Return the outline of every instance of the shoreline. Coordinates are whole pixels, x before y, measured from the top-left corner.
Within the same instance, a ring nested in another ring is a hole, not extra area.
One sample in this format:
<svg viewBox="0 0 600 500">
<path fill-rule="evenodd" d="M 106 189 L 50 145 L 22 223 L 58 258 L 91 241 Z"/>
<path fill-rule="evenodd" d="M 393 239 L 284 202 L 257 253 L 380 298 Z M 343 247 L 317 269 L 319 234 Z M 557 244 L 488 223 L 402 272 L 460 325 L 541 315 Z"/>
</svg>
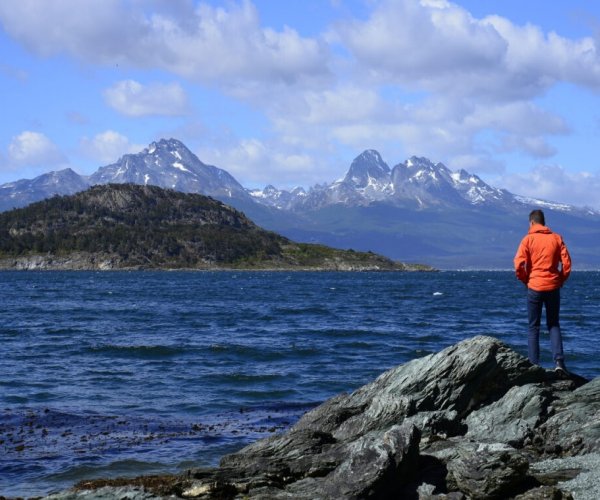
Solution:
<svg viewBox="0 0 600 500">
<path fill-rule="evenodd" d="M 295 271 L 306 272 L 321 272 L 328 271 L 351 272 L 435 272 L 439 270 L 427 265 L 391 261 L 385 265 L 376 263 L 357 263 L 346 261 L 329 261 L 324 264 L 312 266 L 292 265 L 239 266 L 210 264 L 200 267 L 177 267 L 146 265 L 122 265 L 118 260 L 94 256 L 87 256 L 83 258 L 79 256 L 67 256 L 63 257 L 34 255 L 20 258 L 0 258 L 0 271 L 126 271 L 200 271 L 242 271 L 291 272 Z"/>
<path fill-rule="evenodd" d="M 53 500 L 107 498 L 112 495 L 138 499 L 171 497 L 207 499 L 226 498 L 362 498 L 368 496 L 383 498 L 542 498 L 571 499 L 574 492 L 580 499 L 594 499 L 600 485 L 600 426 L 592 417 L 599 411 L 600 376 L 590 381 L 576 375 L 563 375 L 532 365 L 524 357 L 493 337 L 477 336 L 459 342 L 437 353 L 413 360 L 383 373 L 373 381 L 348 394 L 342 393 L 306 413 L 287 431 L 254 442 L 236 452 L 222 457 L 219 466 L 190 469 L 181 475 L 160 475 L 81 481 L 71 489 L 49 497 Z"/>
</svg>

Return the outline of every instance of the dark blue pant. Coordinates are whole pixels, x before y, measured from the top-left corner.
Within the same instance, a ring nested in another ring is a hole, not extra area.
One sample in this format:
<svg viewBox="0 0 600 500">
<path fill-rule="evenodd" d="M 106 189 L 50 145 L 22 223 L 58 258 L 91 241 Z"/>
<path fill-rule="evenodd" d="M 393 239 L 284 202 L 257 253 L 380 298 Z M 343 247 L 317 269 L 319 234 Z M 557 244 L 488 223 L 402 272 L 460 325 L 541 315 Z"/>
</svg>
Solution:
<svg viewBox="0 0 600 500">
<path fill-rule="evenodd" d="M 561 331 L 559 322 L 560 300 L 560 288 L 555 290 L 539 292 L 529 289 L 527 295 L 528 317 L 528 356 L 530 361 L 535 364 L 539 364 L 539 340 L 540 326 L 543 306 L 545 306 L 546 312 L 546 323 L 550 336 L 553 360 L 555 361 L 564 359 Z"/>
</svg>

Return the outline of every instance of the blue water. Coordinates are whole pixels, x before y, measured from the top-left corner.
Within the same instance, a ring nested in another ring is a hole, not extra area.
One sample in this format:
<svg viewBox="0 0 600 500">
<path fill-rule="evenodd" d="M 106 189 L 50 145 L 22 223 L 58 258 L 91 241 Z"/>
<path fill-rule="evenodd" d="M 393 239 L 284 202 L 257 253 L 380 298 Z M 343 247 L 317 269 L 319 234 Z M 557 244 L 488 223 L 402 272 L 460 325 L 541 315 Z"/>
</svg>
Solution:
<svg viewBox="0 0 600 500">
<path fill-rule="evenodd" d="M 462 339 L 480 334 L 495 335 L 525 355 L 526 351 L 525 289 L 510 272 L 371 273 L 203 272 L 1 272 L 0 281 L 0 495 L 38 495 L 62 489 L 82 479 L 180 471 L 190 467 L 216 464 L 222 455 L 292 425 L 302 413 L 335 394 L 357 388 L 389 368 L 439 350 Z M 597 337 L 600 327 L 600 272 L 575 273 L 563 290 L 562 327 L 568 368 L 589 378 L 599 376 Z M 549 339 L 542 336 L 543 363 L 549 366 Z"/>
</svg>

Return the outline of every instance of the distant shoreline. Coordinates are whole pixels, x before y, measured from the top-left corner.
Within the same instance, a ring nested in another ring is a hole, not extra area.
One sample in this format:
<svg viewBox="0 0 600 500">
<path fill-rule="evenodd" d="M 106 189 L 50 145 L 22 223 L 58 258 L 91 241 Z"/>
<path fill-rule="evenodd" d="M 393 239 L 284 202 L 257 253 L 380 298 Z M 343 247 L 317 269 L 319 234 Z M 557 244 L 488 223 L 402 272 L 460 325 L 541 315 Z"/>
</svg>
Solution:
<svg viewBox="0 0 600 500">
<path fill-rule="evenodd" d="M 289 268 L 274 267 L 264 268 L 240 268 L 230 267 L 198 268 L 138 267 L 126 267 L 104 268 L 91 267 L 87 268 L 45 267 L 31 267 L 33 268 L 24 267 L 6 266 L 0 261 L 0 272 L 114 272 L 225 272 L 271 272 L 275 273 L 280 272 L 344 272 L 348 273 L 355 272 L 398 273 L 409 272 L 440 272 L 440 270 L 426 266 L 406 264 L 404 269 L 378 268 L 366 267 L 361 268 L 355 267 L 342 268 L 324 267 L 319 268 L 311 267 L 301 268 L 297 267 Z"/>
</svg>

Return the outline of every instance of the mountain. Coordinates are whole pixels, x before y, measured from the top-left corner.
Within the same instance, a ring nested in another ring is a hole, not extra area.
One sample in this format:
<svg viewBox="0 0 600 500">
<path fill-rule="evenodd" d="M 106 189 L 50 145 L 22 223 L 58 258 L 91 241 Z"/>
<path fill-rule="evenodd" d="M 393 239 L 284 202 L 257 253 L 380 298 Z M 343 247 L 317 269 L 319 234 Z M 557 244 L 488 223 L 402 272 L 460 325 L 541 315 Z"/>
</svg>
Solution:
<svg viewBox="0 0 600 500">
<path fill-rule="evenodd" d="M 425 262 L 444 269 L 507 269 L 512 267 L 512 258 L 520 240 L 527 230 L 527 215 L 533 208 L 543 208 L 547 213 L 548 225 L 562 234 L 568 244 L 578 269 L 600 269 L 600 255 L 596 249 L 600 238 L 600 213 L 593 210 L 524 197 L 490 186 L 477 176 L 462 170 L 453 173 L 445 165 L 414 156 L 390 169 L 375 150 L 367 150 L 356 158 L 343 178 L 330 184 L 318 185 L 298 196 L 272 187 L 264 191 L 255 190 L 251 194 L 258 202 L 279 207 L 282 213 L 296 215 L 301 220 L 292 225 L 287 221 L 270 220 L 266 225 L 259 216 L 253 218 L 259 223 L 299 241 L 314 241 L 341 248 L 369 249 L 396 259 Z M 276 200 L 286 200 L 285 206 L 277 205 Z"/>
<path fill-rule="evenodd" d="M 295 190 L 291 192 L 277 190 L 273 186 L 250 192 L 256 201 L 283 209 L 300 211 L 318 209 L 328 205 L 341 204 L 348 206 L 367 206 L 376 202 L 383 202 L 394 206 L 421 209 L 440 207 L 452 207 L 487 206 L 506 209 L 517 207 L 523 203 L 523 198 L 513 195 L 507 191 L 491 187 L 475 175 L 470 174 L 464 170 L 453 172 L 441 163 L 434 164 L 426 158 L 412 157 L 390 169 L 376 150 L 367 150 L 357 157 L 352 163 L 345 177 L 331 184 L 317 185 L 307 193 Z M 568 210 L 576 210 L 574 206 L 558 205 L 554 207 Z"/>
<path fill-rule="evenodd" d="M 0 211 L 6 210 L 17 207 L 22 207 L 50 196 L 57 195 L 71 194 L 87 188 L 89 184 L 86 178 L 77 174 L 72 169 L 68 168 L 60 171 L 56 171 L 44 174 L 32 180 L 25 179 L 1 185 L 0 188 Z"/>
<path fill-rule="evenodd" d="M 407 266 L 375 254 L 332 249 L 324 246 L 296 243 L 275 233 L 260 228 L 240 212 L 214 199 L 199 194 L 188 194 L 156 187 L 130 184 L 111 184 L 96 186 L 74 195 L 55 197 L 0 214 L 0 268 L 19 269 L 113 269 L 124 268 L 265 269 L 394 270 L 427 269 Z"/>
<path fill-rule="evenodd" d="M 32 180 L 23 180 L 0 186 L 0 210 L 5 210 L 58 194 L 74 193 L 94 184 L 125 183 L 152 185 L 211 196 L 243 212 L 259 226 L 275 231 L 291 239 L 365 251 L 371 250 L 397 260 L 429 263 L 439 268 L 510 268 L 514 251 L 527 227 L 527 215 L 534 207 L 547 210 L 548 225 L 563 235 L 572 251 L 576 269 L 600 268 L 600 254 L 597 249 L 600 233 L 600 212 L 592 210 L 520 196 L 487 184 L 477 176 L 462 170 L 454 172 L 441 163 L 434 163 L 426 158 L 414 156 L 391 168 L 376 150 L 366 150 L 354 159 L 345 175 L 338 180 L 304 189 L 282 190 L 270 185 L 262 189 L 247 190 L 225 170 L 203 163 L 179 141 L 162 139 L 137 154 L 125 155 L 113 164 L 102 167 L 89 177 L 79 176 L 71 170 L 49 173 Z"/>
<path fill-rule="evenodd" d="M 138 154 L 126 154 L 114 163 L 100 168 L 89 177 L 79 175 L 70 169 L 44 174 L 31 180 L 25 179 L 0 186 L 0 211 L 25 206 L 30 203 L 56 195 L 73 194 L 94 185 L 114 183 L 131 183 L 143 185 L 154 185 L 190 193 L 198 193 L 224 200 L 235 200 L 239 202 L 252 202 L 252 198 L 244 187 L 239 184 L 228 172 L 211 165 L 204 164 L 182 143 L 176 139 L 162 140 L 152 143 Z"/>
<path fill-rule="evenodd" d="M 214 166 L 204 164 L 180 141 L 174 139 L 155 141 L 140 153 L 124 155 L 120 160 L 115 163 L 101 168 L 89 177 L 89 185 L 116 183 L 130 183 L 144 185 L 153 185 L 172 189 L 183 192 L 204 194 L 220 199 L 228 199 L 233 198 L 246 199 L 250 197 L 244 188 L 227 172 Z"/>
</svg>

